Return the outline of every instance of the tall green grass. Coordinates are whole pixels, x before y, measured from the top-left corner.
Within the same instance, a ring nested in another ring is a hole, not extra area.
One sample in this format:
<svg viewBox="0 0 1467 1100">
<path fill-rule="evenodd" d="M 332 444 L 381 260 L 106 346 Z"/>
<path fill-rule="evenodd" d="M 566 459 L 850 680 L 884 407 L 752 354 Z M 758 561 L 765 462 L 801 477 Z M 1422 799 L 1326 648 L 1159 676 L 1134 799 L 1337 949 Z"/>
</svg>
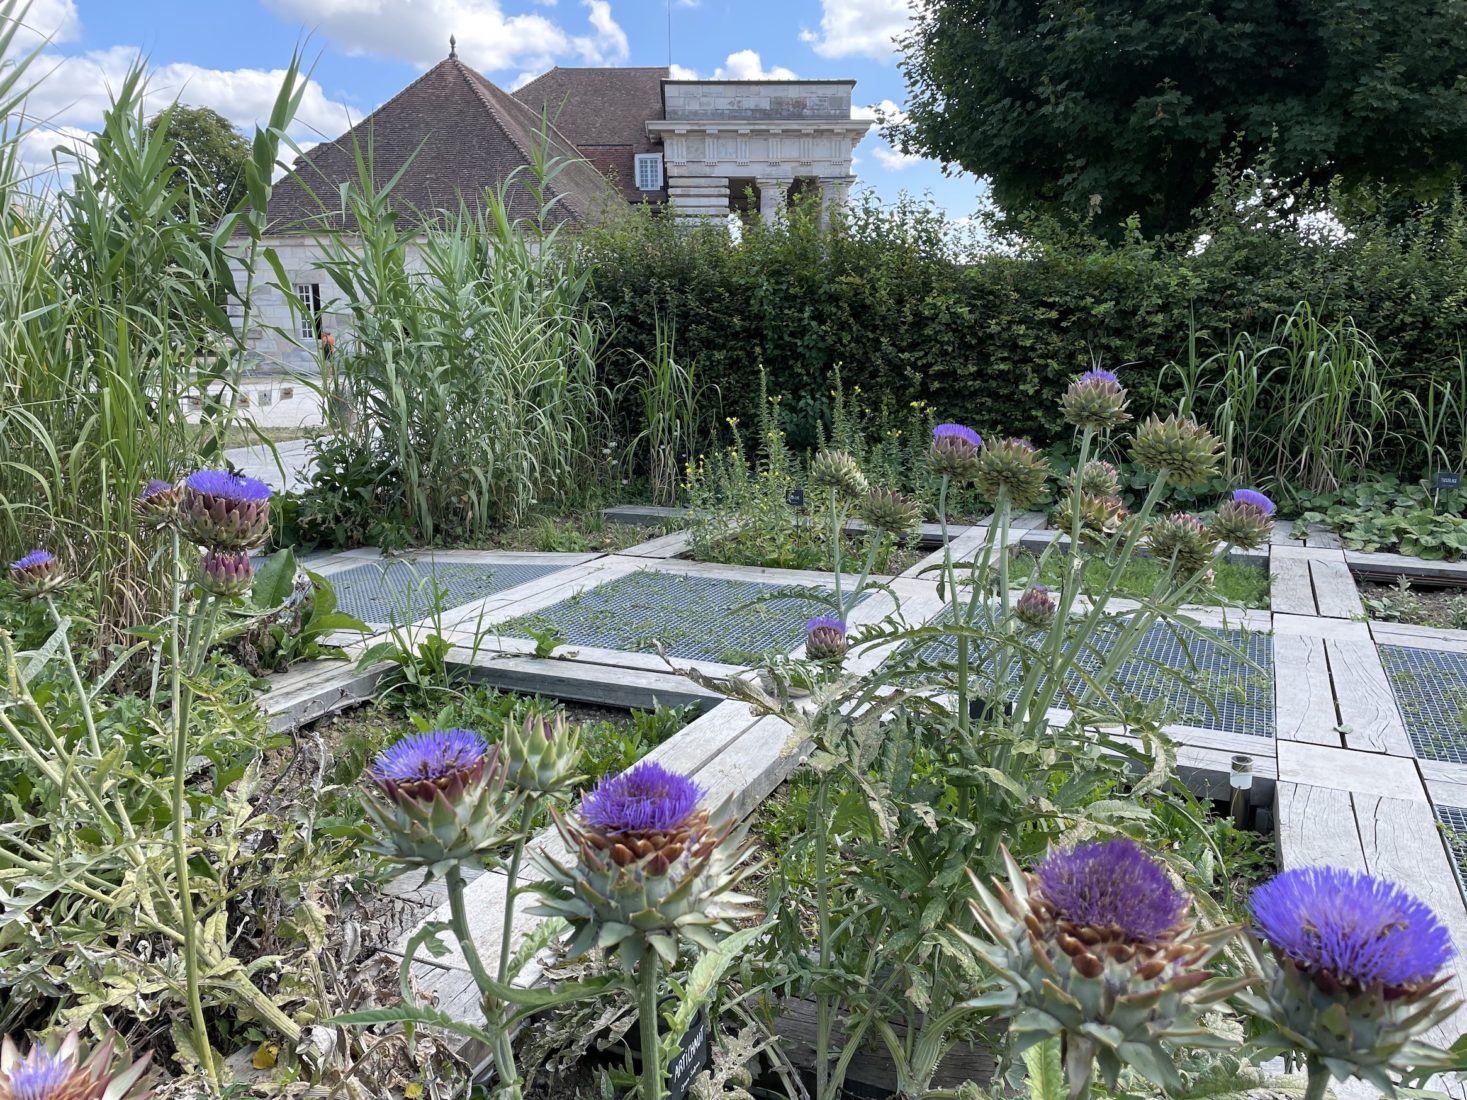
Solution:
<svg viewBox="0 0 1467 1100">
<path fill-rule="evenodd" d="M 328 380 L 327 405 L 345 413 L 332 419 L 335 435 L 376 460 L 370 464 L 393 488 L 411 540 L 481 539 L 494 529 L 519 522 L 535 504 L 572 502 L 597 478 L 592 454 L 603 432 L 609 396 L 596 378 L 597 327 L 585 312 L 586 273 L 560 244 L 549 184 L 564 165 L 542 161 L 485 195 L 478 207 L 443 212 L 418 235 L 400 231 L 390 203 L 395 178 L 380 186 L 373 182 L 370 150 L 358 150 L 358 180 L 340 196 L 353 232 L 321 235 L 322 267 L 334 284 L 353 333 Z M 537 200 L 537 217 L 519 220 L 510 215 L 510 191 L 526 187 Z"/>
<path fill-rule="evenodd" d="M 234 421 L 244 348 L 224 304 L 239 294 L 228 267 L 228 248 L 242 251 L 248 264 L 260 247 L 264 208 L 280 144 L 304 88 L 293 60 L 267 125 L 256 132 L 247 171 L 249 196 L 218 224 L 204 222 L 192 204 L 185 179 L 166 163 L 172 144 L 166 125 L 150 126 L 144 108 L 144 72 L 135 67 L 116 90 L 100 129 L 85 145 L 66 189 L 46 189 L 27 173 L 19 155 L 26 131 L 8 122 L 0 138 L 0 419 L 0 552 L 8 559 L 41 544 L 51 549 L 95 592 L 95 609 L 103 643 L 160 608 L 161 585 L 135 523 L 134 504 L 139 487 L 152 477 L 171 479 L 217 454 L 226 428 Z M 0 70 L 0 111 L 11 120 L 30 91 L 31 54 Z M 9 55 L 24 8 L 11 2 L 0 7 L 0 56 Z M 191 422 L 187 412 L 196 404 L 201 415 Z"/>
</svg>

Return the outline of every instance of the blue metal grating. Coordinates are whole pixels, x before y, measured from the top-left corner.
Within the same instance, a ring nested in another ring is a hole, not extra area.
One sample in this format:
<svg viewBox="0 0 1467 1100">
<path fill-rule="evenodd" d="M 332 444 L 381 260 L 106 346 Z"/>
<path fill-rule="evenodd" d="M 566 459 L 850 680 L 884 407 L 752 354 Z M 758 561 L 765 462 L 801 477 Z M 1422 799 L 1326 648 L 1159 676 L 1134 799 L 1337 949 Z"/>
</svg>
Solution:
<svg viewBox="0 0 1467 1100">
<path fill-rule="evenodd" d="M 1467 654 L 1411 647 L 1381 645 L 1379 653 L 1416 754 L 1424 759 L 1467 765 Z"/>
<path fill-rule="evenodd" d="M 1437 805 L 1434 810 L 1442 829 L 1444 842 L 1461 891 L 1467 894 L 1467 808 L 1442 805 Z"/>
<path fill-rule="evenodd" d="M 377 623 L 417 621 L 435 613 L 435 587 L 439 590 L 442 609 L 461 606 L 556 572 L 566 567 L 560 564 L 537 565 L 416 561 L 371 562 L 332 573 L 327 578 L 336 592 L 339 608 L 368 622 Z"/>
<path fill-rule="evenodd" d="M 552 630 L 569 644 L 629 652 L 655 652 L 659 646 L 670 657 L 748 665 L 767 655 L 794 651 L 804 640 L 804 623 L 812 616 L 831 613 L 827 588 L 809 588 L 810 596 L 796 594 L 787 586 L 643 570 L 594 587 L 542 610 L 499 626 L 501 634 L 524 637 Z"/>
<path fill-rule="evenodd" d="M 1118 667 L 1113 681 L 1126 694 L 1146 703 L 1163 700 L 1174 723 L 1244 735 L 1271 738 L 1275 736 L 1272 636 L 1248 631 L 1179 631 L 1163 622 L 1148 629 L 1132 656 Z M 949 679 L 956 652 L 955 639 L 946 638 L 921 645 L 912 664 L 925 670 L 913 680 Z M 1080 655 L 1076 662 L 1090 674 L 1096 672 L 1119 639 L 1119 626 L 1097 631 L 1092 648 Z M 974 656 L 975 674 L 993 676 L 992 663 L 979 653 Z M 1068 691 L 1079 694 L 1085 686 L 1082 676 L 1072 674 L 1067 683 Z M 948 621 L 946 611 L 934 623 Z M 934 675 L 929 666 L 943 666 Z"/>
</svg>

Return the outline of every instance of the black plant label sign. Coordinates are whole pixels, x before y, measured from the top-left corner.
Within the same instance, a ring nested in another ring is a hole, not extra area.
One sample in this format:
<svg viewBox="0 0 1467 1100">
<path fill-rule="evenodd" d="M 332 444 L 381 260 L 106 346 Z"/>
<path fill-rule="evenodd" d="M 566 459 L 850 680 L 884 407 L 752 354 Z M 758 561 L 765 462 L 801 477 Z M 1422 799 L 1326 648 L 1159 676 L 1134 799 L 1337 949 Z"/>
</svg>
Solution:
<svg viewBox="0 0 1467 1100">
<path fill-rule="evenodd" d="M 1462 487 L 1462 476 L 1461 472 L 1440 471 L 1436 474 L 1435 483 L 1435 488 L 1440 489 L 1454 490 Z"/>
<path fill-rule="evenodd" d="M 701 1009 L 680 1042 L 679 1052 L 669 1067 L 667 1087 L 669 1100 L 685 1100 L 695 1078 L 708 1067 L 710 1060 L 710 1036 L 706 1009 Z"/>
<path fill-rule="evenodd" d="M 803 507 L 805 503 L 804 490 L 801 488 L 796 488 L 788 491 L 786 496 L 787 504 L 792 507 L 798 508 Z"/>
</svg>

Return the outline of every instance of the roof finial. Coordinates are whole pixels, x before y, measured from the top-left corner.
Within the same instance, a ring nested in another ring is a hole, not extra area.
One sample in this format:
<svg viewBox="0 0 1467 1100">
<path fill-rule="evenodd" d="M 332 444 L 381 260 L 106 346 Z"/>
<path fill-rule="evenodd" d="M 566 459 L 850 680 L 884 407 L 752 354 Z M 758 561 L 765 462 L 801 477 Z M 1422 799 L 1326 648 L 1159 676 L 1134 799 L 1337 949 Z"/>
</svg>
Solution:
<svg viewBox="0 0 1467 1100">
<path fill-rule="evenodd" d="M 457 59 L 456 44 L 456 37 L 453 35 L 450 36 L 450 48 L 449 59 Z"/>
</svg>

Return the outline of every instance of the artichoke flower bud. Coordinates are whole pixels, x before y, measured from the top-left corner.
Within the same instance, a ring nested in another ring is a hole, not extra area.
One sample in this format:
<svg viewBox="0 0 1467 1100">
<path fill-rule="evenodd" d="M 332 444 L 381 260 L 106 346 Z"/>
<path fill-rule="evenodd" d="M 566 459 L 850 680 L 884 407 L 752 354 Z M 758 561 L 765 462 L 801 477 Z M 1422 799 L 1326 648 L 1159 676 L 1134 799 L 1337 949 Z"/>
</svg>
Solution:
<svg viewBox="0 0 1467 1100">
<path fill-rule="evenodd" d="M 545 852 L 534 857 L 546 876 L 534 914 L 565 919 L 574 931 L 567 949 L 573 958 L 597 946 L 615 951 L 629 972 L 650 946 L 669 965 L 677 959 L 680 940 L 710 951 L 732 928 L 731 922 L 746 916 L 749 899 L 733 889 L 747 872 L 742 866 L 751 849 L 743 843 L 744 831 L 722 815 L 716 820 L 698 806 L 700 792 L 693 780 L 649 760 L 618 775 L 605 777 L 584 797 L 579 815 L 571 819 L 551 810 L 558 829 L 577 862 L 567 867 Z"/>
<path fill-rule="evenodd" d="M 507 783 L 511 788 L 531 794 L 554 794 L 567 789 L 575 779 L 580 757 L 580 733 L 577 727 L 567 726 L 562 715 L 557 714 L 552 718 L 534 714 L 518 724 L 512 719 L 506 720 L 501 748 L 505 763 Z"/>
<path fill-rule="evenodd" d="M 1451 1017 L 1458 1006 L 1442 970 L 1455 954 L 1450 933 L 1429 906 L 1392 883 L 1361 872 L 1327 867 L 1306 867 L 1285 871 L 1255 890 L 1250 900 L 1255 936 L 1270 949 L 1266 955 L 1251 938 L 1248 944 L 1264 980 L 1255 990 L 1238 996 L 1238 1003 L 1273 1029 L 1260 1038 L 1266 1049 L 1303 1053 L 1312 1075 L 1327 1072 L 1340 1081 L 1358 1076 L 1391 1097 L 1400 1081 L 1463 1068 L 1456 1059 L 1419 1038 Z"/>
<path fill-rule="evenodd" d="M 934 428 L 933 439 L 929 452 L 929 467 L 934 475 L 948 477 L 957 482 L 968 482 L 976 479 L 978 456 L 983 440 L 977 432 L 961 424 L 945 423 Z"/>
<path fill-rule="evenodd" d="M 1174 559 L 1181 573 L 1189 577 L 1207 570 L 1211 566 L 1219 543 L 1198 518 L 1189 514 L 1180 512 L 1154 519 L 1147 532 L 1152 554 L 1163 561 Z"/>
<path fill-rule="evenodd" d="M 1210 1035 L 1196 1024 L 1200 1012 L 1247 982 L 1213 983 L 1205 965 L 1237 931 L 1230 927 L 1195 934 L 1186 918 L 1190 901 L 1135 843 L 1125 838 L 1054 851 L 1030 874 L 1023 873 L 1005 849 L 1008 886 L 995 879 L 991 893 L 973 878 L 979 898 L 969 903 L 985 938 L 960 932 L 961 939 L 999 978 L 999 988 L 968 1003 L 973 1008 L 998 1009 L 1011 1018 L 1010 1032 L 1019 1051 L 1055 1036 L 1063 1037 L 1073 1096 L 1077 1066 L 1086 1079 L 1094 1066 L 1111 1089 L 1125 1064 L 1170 1092 L 1181 1084 L 1165 1044 L 1208 1045 Z"/>
<path fill-rule="evenodd" d="M 845 622 L 839 618 L 831 616 L 819 616 L 809 620 L 805 625 L 806 639 L 806 656 L 809 660 L 824 662 L 837 662 L 843 659 L 849 649 Z"/>
<path fill-rule="evenodd" d="M 1079 502 L 1080 531 L 1082 539 L 1097 542 L 1107 541 L 1121 530 L 1131 514 L 1118 496 L 1099 496 L 1082 493 Z M 1060 501 L 1057 513 L 1061 529 L 1067 527 L 1074 508 L 1074 497 L 1068 493 Z"/>
<path fill-rule="evenodd" d="M 429 878 L 443 874 L 453 863 L 475 863 L 483 852 L 507 838 L 509 822 L 522 797 L 505 792 L 505 765 L 497 747 L 491 749 L 483 737 L 474 731 L 452 729 L 412 735 L 399 741 L 375 759 L 366 772 L 370 783 L 361 801 L 378 834 L 373 850 L 406 868 L 426 869 Z"/>
<path fill-rule="evenodd" d="M 1071 382 L 1060 402 L 1062 412 L 1067 422 L 1079 428 L 1100 432 L 1122 424 L 1131 418 L 1127 410 L 1128 396 L 1114 372 L 1101 369 L 1093 369 L 1083 373 Z"/>
<path fill-rule="evenodd" d="M 1057 612 L 1057 604 L 1047 587 L 1041 584 L 1036 584 L 1024 592 L 1015 603 L 1015 614 L 1018 620 L 1026 626 L 1036 629 L 1046 628 L 1053 622 Z"/>
<path fill-rule="evenodd" d="M 861 518 L 874 530 L 897 536 L 904 536 L 918 526 L 921 518 L 921 510 L 915 501 L 899 492 L 872 488 L 858 505 L 857 511 Z"/>
<path fill-rule="evenodd" d="M 157 479 L 149 481 L 139 493 L 136 503 L 136 512 L 140 525 L 147 529 L 161 529 L 177 522 L 179 507 L 183 494 L 183 486 Z"/>
<path fill-rule="evenodd" d="M 1047 461 L 1028 440 L 1016 439 L 994 441 L 990 439 L 982 447 L 977 458 L 976 479 L 980 491 L 990 503 L 996 502 L 1001 494 L 1005 495 L 1011 507 L 1019 511 L 1025 511 L 1034 505 L 1043 494 L 1046 481 L 1050 471 Z"/>
<path fill-rule="evenodd" d="M 810 469 L 810 480 L 813 486 L 830 490 L 847 499 L 859 498 L 870 490 L 869 483 L 856 462 L 847 452 L 838 450 L 823 450 L 812 459 Z"/>
<path fill-rule="evenodd" d="M 112 1040 L 107 1040 L 88 1055 L 84 1055 L 77 1030 L 68 1033 L 54 1052 L 38 1042 L 23 1056 L 11 1038 L 6 1036 L 0 1044 L 0 1100 L 146 1100 L 153 1092 L 145 1078 L 148 1073 L 150 1054 L 129 1063 L 126 1059 L 114 1059 Z"/>
<path fill-rule="evenodd" d="M 1180 486 L 1194 485 L 1206 480 L 1217 472 L 1221 459 L 1220 442 L 1212 432 L 1192 419 L 1173 415 L 1163 420 L 1154 415 L 1137 427 L 1132 444 L 1132 457 L 1139 464 L 1156 471 L 1166 470 L 1171 483 Z"/>
<path fill-rule="evenodd" d="M 243 596 L 249 592 L 253 584 L 254 568 L 247 552 L 207 550 L 201 560 L 198 577 L 198 582 L 205 591 L 219 597 L 234 598 Z"/>
<path fill-rule="evenodd" d="M 226 471 L 206 470 L 190 475 L 184 483 L 179 519 L 184 533 L 197 545 L 218 550 L 249 550 L 265 544 L 270 532 L 270 488 L 262 482 Z"/>
<path fill-rule="evenodd" d="M 1119 473 L 1114 465 L 1104 460 L 1090 460 L 1080 471 L 1072 471 L 1068 480 L 1069 487 L 1072 492 L 1077 483 L 1082 495 L 1103 497 L 1118 496 L 1120 492 L 1120 482 Z"/>
<path fill-rule="evenodd" d="M 1230 500 L 1224 503 L 1211 524 L 1211 530 L 1221 540 L 1243 549 L 1253 549 L 1268 542 L 1272 528 L 1275 504 L 1261 492 L 1249 489 L 1234 490 Z"/>
<path fill-rule="evenodd" d="M 31 600 L 39 599 L 58 591 L 65 585 L 67 577 L 58 560 L 51 552 L 37 548 L 9 565 L 10 577 L 20 598 Z"/>
</svg>

